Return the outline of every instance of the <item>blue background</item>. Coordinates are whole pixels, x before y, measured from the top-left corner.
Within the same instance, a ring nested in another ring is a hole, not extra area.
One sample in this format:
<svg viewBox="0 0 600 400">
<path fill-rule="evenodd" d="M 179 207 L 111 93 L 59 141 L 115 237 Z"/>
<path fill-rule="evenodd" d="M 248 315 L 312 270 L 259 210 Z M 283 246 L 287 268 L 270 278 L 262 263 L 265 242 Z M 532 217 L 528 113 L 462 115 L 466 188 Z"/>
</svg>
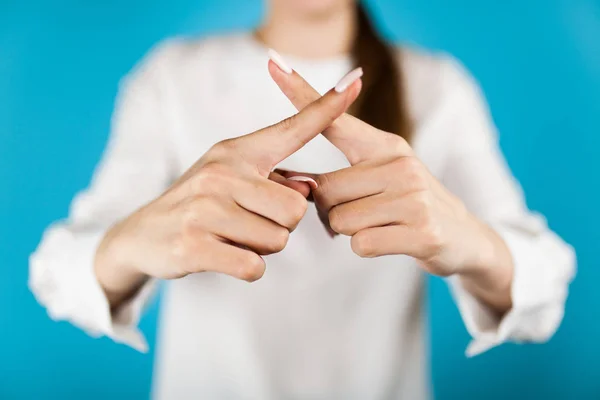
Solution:
<svg viewBox="0 0 600 400">
<path fill-rule="evenodd" d="M 64 217 L 73 194 L 86 186 L 106 141 L 117 82 L 154 43 L 167 36 L 182 33 L 206 34 L 255 26 L 263 12 L 259 1 L 246 0 L 182 0 L 22 1 L 0 0 L 0 399 L 90 398 L 146 398 L 149 393 L 153 358 L 103 339 L 93 340 L 66 323 L 53 323 L 27 290 L 27 256 L 35 247 L 45 226 L 53 220 Z M 600 399 L 600 331 L 597 257 L 600 193 L 598 182 L 600 135 L 600 2 L 596 0 L 453 0 L 383 0 L 369 2 L 385 34 L 390 38 L 448 51 L 459 57 L 481 82 L 502 134 L 500 142 L 513 169 L 527 191 L 529 206 L 548 215 L 552 227 L 577 248 L 580 272 L 572 288 L 563 327 L 547 345 L 506 345 L 471 360 L 462 354 L 469 339 L 443 282 L 432 278 L 429 291 L 434 385 L 437 399 L 503 399 L 507 398 Z M 155 340 L 156 304 L 141 324 L 151 343 Z"/>
</svg>

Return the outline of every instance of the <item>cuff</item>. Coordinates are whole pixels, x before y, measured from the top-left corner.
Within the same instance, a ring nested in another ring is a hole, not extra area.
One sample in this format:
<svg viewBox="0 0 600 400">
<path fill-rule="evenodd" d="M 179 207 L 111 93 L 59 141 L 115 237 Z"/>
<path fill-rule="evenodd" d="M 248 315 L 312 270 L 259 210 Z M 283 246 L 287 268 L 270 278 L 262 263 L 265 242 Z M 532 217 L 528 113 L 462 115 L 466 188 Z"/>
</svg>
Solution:
<svg viewBox="0 0 600 400">
<path fill-rule="evenodd" d="M 158 281 L 155 279 L 151 279 L 127 302 L 121 306 L 119 310 L 113 314 L 108 329 L 104 333 L 115 341 L 126 344 L 145 354 L 148 350 L 148 345 L 146 339 L 139 329 L 138 326 L 144 308 L 155 291 Z M 108 308 L 108 302 L 102 290 L 103 300 Z M 109 312 L 109 318 L 111 317 Z"/>
<path fill-rule="evenodd" d="M 514 303 L 512 309 L 505 314 L 502 318 L 498 317 L 496 313 L 465 289 L 458 276 L 453 276 L 447 279 L 451 291 L 467 330 L 473 339 L 469 344 L 466 350 L 466 356 L 471 357 L 480 354 L 502 343 L 507 340 L 514 326 L 518 324 L 518 311 Z"/>
<path fill-rule="evenodd" d="M 552 268 L 560 264 L 569 266 L 572 262 L 569 253 L 557 250 L 551 237 L 525 234 L 514 230 L 495 229 L 505 241 L 513 256 L 514 274 L 511 287 L 512 307 L 504 316 L 500 317 L 491 309 L 466 290 L 458 276 L 447 278 L 450 288 L 466 327 L 473 339 L 465 351 L 468 357 L 475 356 L 509 340 L 514 342 L 533 341 L 547 341 L 556 330 L 562 319 L 567 290 L 568 278 L 559 273 L 559 268 Z"/>
<path fill-rule="evenodd" d="M 148 346 L 144 337 L 137 327 L 143 307 L 153 293 L 156 283 L 153 279 L 144 285 L 135 296 L 121 307 L 117 313 L 111 314 L 109 303 L 93 271 L 93 261 L 96 249 L 104 234 L 98 233 L 74 236 L 68 229 L 58 228 L 45 240 L 46 244 L 45 248 L 33 254 L 30 259 L 31 270 L 30 286 L 39 302 L 45 305 L 51 318 L 55 320 L 67 320 L 84 330 L 93 337 L 105 335 L 118 342 L 126 344 L 142 352 L 147 352 Z M 59 254 L 47 254 L 53 249 L 61 249 Z"/>
</svg>

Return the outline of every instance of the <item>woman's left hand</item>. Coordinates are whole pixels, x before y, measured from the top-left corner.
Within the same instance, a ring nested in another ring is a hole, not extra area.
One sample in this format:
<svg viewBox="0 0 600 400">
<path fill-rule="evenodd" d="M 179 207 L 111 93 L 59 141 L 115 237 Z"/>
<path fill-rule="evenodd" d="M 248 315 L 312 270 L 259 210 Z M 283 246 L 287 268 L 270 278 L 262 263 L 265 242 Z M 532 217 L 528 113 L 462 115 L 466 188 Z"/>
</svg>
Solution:
<svg viewBox="0 0 600 400">
<path fill-rule="evenodd" d="M 313 190 L 313 197 L 320 211 L 327 216 L 332 231 L 351 237 L 352 250 L 361 257 L 374 257 L 393 254 L 409 255 L 420 261 L 425 270 L 435 275 L 446 276 L 467 271 L 481 265 L 487 254 L 493 251 L 487 230 L 465 208 L 461 201 L 451 194 L 431 175 L 427 169 L 412 153 L 400 137 L 390 137 L 389 142 L 395 142 L 396 152 L 390 151 L 386 157 L 369 159 L 342 170 L 319 175 L 309 175 L 318 182 L 318 188 Z M 290 172 L 287 177 L 300 174 Z"/>
<path fill-rule="evenodd" d="M 285 172 L 286 177 L 302 175 L 312 177 L 319 186 L 311 192 L 321 214 L 328 216 L 329 225 L 333 231 L 351 237 L 352 250 L 361 257 L 374 257 L 393 254 L 404 254 L 416 258 L 428 272 L 441 276 L 448 276 L 456 273 L 469 272 L 484 263 L 485 258 L 494 251 L 488 228 L 467 211 L 462 202 L 443 187 L 416 156 L 405 140 L 398 136 L 379 131 L 363 123 L 361 137 L 380 144 L 378 152 L 362 152 L 359 145 L 354 153 L 356 157 L 360 151 L 361 159 L 348 168 L 320 175 Z"/>
<path fill-rule="evenodd" d="M 493 287 L 497 284 L 509 287 L 512 280 L 512 262 L 510 253 L 504 241 L 491 229 L 468 211 L 461 200 L 448 191 L 429 171 L 402 137 L 379 130 L 345 113 L 322 134 L 345 154 L 351 165 L 344 169 L 319 175 L 292 173 L 287 175 L 305 175 L 317 180 L 318 187 L 312 191 L 315 202 L 322 213 L 327 213 L 331 228 L 336 232 L 350 236 L 353 251 L 361 257 L 374 257 L 393 254 L 409 255 L 417 259 L 426 271 L 441 276 L 460 274 L 469 279 L 474 278 L 476 286 L 492 278 Z M 297 73 L 286 74 L 271 62 L 268 69 L 276 83 L 297 108 L 301 109 L 320 95 Z"/>
</svg>

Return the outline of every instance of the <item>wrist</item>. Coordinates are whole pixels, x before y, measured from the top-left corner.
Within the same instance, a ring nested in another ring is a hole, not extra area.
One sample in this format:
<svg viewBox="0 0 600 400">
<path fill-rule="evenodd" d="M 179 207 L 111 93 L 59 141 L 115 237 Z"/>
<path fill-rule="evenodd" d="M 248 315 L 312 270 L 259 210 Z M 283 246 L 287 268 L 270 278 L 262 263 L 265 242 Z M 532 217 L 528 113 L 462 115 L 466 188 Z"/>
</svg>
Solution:
<svg viewBox="0 0 600 400">
<path fill-rule="evenodd" d="M 127 259 L 126 254 L 125 238 L 120 234 L 118 225 L 110 229 L 105 235 L 97 249 L 94 259 L 94 272 L 97 280 L 105 293 L 112 309 L 117 307 L 134 293 L 150 278 L 144 273 L 135 267 L 135 263 Z"/>
<path fill-rule="evenodd" d="M 470 234 L 465 236 L 469 239 L 463 241 L 463 243 L 468 243 L 468 251 L 458 271 L 458 275 L 471 277 L 488 275 L 494 269 L 500 259 L 499 255 L 505 250 L 502 248 L 503 242 L 490 227 L 472 215 L 469 215 L 466 225 Z"/>
<path fill-rule="evenodd" d="M 508 310 L 512 306 L 511 292 L 514 270 L 512 255 L 509 248 L 499 234 L 486 224 L 475 219 L 475 223 L 479 226 L 474 236 L 479 239 L 472 242 L 476 243 L 473 254 L 459 275 L 464 287 L 470 292 L 487 303 L 495 309 L 501 312 Z"/>
</svg>

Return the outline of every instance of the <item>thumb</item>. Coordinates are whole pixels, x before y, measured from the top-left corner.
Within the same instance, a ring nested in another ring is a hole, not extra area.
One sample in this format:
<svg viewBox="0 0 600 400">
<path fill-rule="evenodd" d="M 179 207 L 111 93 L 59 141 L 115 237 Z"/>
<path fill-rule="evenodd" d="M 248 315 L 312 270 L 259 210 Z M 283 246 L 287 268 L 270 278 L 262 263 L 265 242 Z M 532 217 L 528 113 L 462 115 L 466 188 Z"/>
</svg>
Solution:
<svg viewBox="0 0 600 400">
<path fill-rule="evenodd" d="M 289 181 L 293 181 L 310 182 L 311 190 L 317 189 L 318 185 L 317 181 L 318 177 L 318 174 L 314 174 L 294 171 L 281 170 L 279 169 L 276 171 Z M 332 238 L 338 235 L 331 227 L 329 221 L 329 214 L 328 210 L 321 205 L 311 196 L 308 201 L 314 201 L 317 211 L 318 216 L 321 221 L 327 232 Z"/>
<path fill-rule="evenodd" d="M 280 170 L 276 169 L 269 174 L 268 179 L 275 182 L 287 187 L 303 195 L 303 197 L 308 198 L 310 195 L 312 189 L 316 188 L 317 185 L 315 181 L 309 178 L 307 179 L 289 179 L 284 176 L 285 171 Z"/>
</svg>

